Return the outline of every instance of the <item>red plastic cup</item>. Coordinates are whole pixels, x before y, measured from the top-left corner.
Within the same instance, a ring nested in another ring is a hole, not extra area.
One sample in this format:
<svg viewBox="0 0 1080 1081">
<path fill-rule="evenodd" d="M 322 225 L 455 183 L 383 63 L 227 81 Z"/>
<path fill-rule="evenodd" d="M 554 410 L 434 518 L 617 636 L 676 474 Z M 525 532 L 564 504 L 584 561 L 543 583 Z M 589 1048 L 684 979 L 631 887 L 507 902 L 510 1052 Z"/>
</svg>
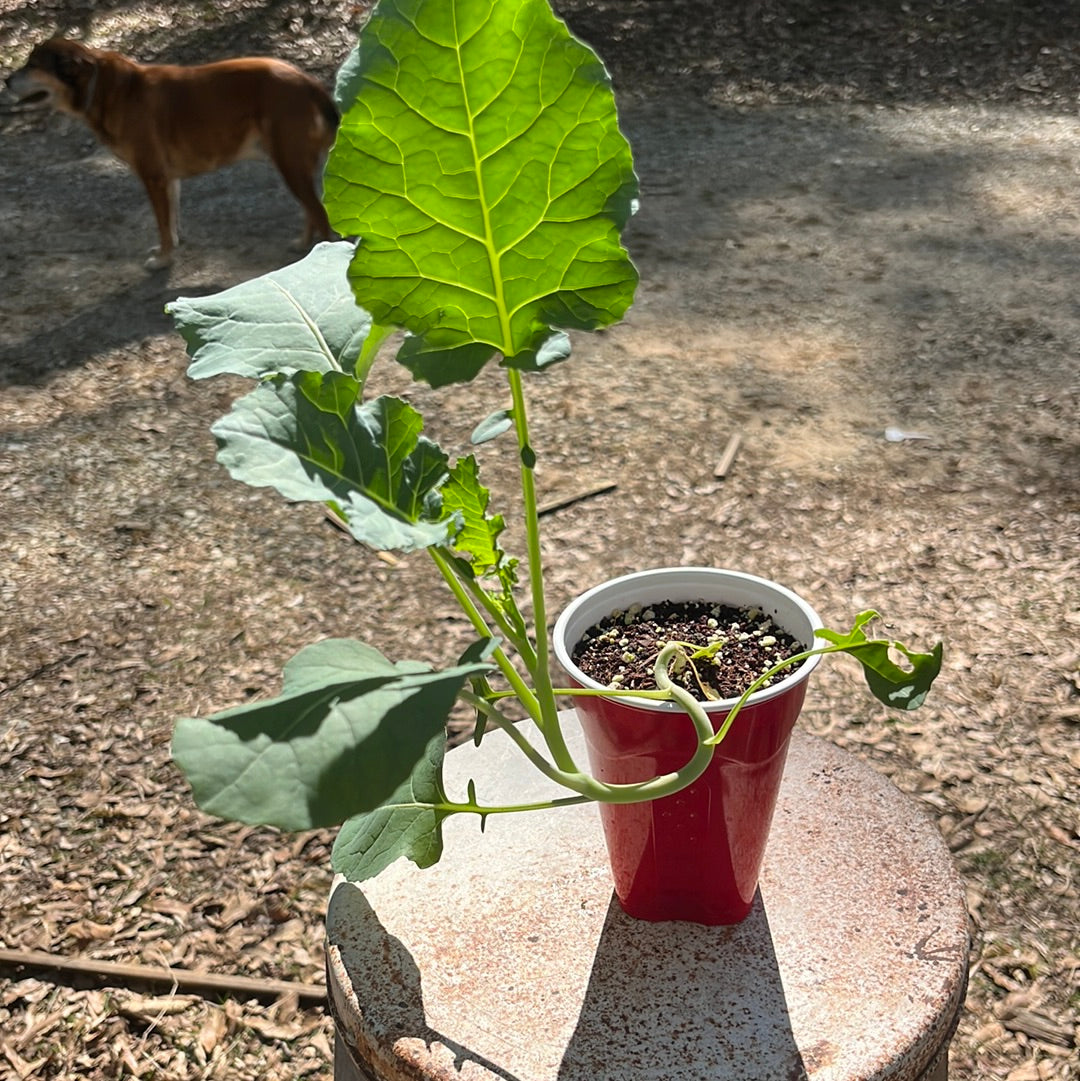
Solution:
<svg viewBox="0 0 1080 1081">
<path fill-rule="evenodd" d="M 751 696 L 713 756 L 705 774 L 674 795 L 635 804 L 599 804 L 616 892 L 623 911 L 636 918 L 655 921 L 683 920 L 712 925 L 738 924 L 752 907 L 792 731 L 804 699 L 807 680 L 819 657 L 803 663 L 791 676 Z M 569 656 L 585 631 L 615 610 L 662 601 L 702 600 L 740 607 L 756 606 L 809 648 L 821 623 L 813 609 L 793 592 L 770 581 L 737 572 L 711 568 L 665 568 L 617 578 L 582 595 L 561 614 L 554 631 L 554 650 L 574 687 L 606 689 L 579 670 Z M 593 696 L 574 696 L 575 709 L 583 729 L 593 776 L 607 783 L 635 783 L 676 770 L 688 762 L 697 747 L 696 730 L 687 714 L 675 704 Z M 715 730 L 719 729 L 736 701 L 731 699 L 703 704 Z"/>
</svg>

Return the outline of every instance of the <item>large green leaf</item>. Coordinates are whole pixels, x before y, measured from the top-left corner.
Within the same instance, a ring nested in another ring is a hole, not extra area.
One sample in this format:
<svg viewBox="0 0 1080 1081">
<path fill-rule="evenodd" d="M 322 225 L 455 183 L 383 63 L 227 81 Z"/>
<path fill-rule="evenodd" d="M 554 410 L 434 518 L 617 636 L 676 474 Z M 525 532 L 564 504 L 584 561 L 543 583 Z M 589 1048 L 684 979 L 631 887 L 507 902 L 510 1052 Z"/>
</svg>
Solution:
<svg viewBox="0 0 1080 1081">
<path fill-rule="evenodd" d="M 402 354 L 417 376 L 438 383 L 471 379 L 484 359 L 499 351 L 510 366 L 533 370 L 566 354 L 547 345 L 554 327 L 592 329 L 618 321 L 632 302 L 637 275 L 618 237 L 635 206 L 637 187 L 629 146 L 619 130 L 609 79 L 599 59 L 553 15 L 546 0 L 381 0 L 337 85 L 346 110 L 325 177 L 325 201 L 333 224 L 342 234 L 362 236 L 349 273 L 358 299 L 381 324 L 403 326 L 415 336 Z"/>
<path fill-rule="evenodd" d="M 243 822 L 297 829 L 334 825 L 392 800 L 411 777 L 418 761 L 431 762 L 432 744 L 444 742 L 444 722 L 466 679 L 490 668 L 481 660 L 466 661 L 444 672 L 434 672 L 418 662 L 391 663 L 375 649 L 352 639 L 329 639 L 305 648 L 285 665 L 282 693 L 275 698 L 245 705 L 204 718 L 183 718 L 176 725 L 172 747 L 173 757 L 188 778 L 199 806 L 211 813 Z"/>
<path fill-rule="evenodd" d="M 303 260 L 208 297 L 181 297 L 166 305 L 193 358 L 187 374 L 196 379 L 222 374 L 233 374 L 254 378 L 300 370 L 321 371 L 340 370 L 352 373 L 373 325 L 370 314 L 357 305 L 347 279 L 347 269 L 355 247 L 349 242 L 318 244 Z"/>
<path fill-rule="evenodd" d="M 290 500 L 323 502 L 335 506 L 355 538 L 376 548 L 408 551 L 447 542 L 459 528 L 456 518 L 442 513 L 438 486 L 448 474 L 446 454 L 421 435 L 422 417 L 406 402 L 386 395 L 360 405 L 361 384 L 340 372 L 296 372 L 290 377 L 264 382 L 235 403 L 231 411 L 211 427 L 221 447 L 218 457 L 236 479 L 254 486 L 272 486 Z"/>
</svg>

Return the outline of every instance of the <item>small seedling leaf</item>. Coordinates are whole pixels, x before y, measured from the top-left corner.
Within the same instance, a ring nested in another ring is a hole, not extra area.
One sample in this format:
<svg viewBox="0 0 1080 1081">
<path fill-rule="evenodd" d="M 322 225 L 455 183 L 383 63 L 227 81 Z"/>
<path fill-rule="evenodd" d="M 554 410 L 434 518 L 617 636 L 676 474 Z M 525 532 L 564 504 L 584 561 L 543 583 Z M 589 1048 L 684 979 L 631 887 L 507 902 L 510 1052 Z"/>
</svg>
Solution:
<svg viewBox="0 0 1080 1081">
<path fill-rule="evenodd" d="M 512 427 L 513 423 L 512 412 L 507 409 L 501 409 L 492 413 L 473 430 L 470 441 L 473 445 L 480 445 L 496 438 Z"/>
<path fill-rule="evenodd" d="M 516 603 L 513 589 L 517 583 L 517 559 L 508 558 L 499 544 L 499 538 L 506 526 L 502 515 L 488 515 L 489 490 L 479 483 L 476 459 L 469 456 L 457 461 L 441 490 L 444 514 L 453 515 L 462 525 L 453 542 L 454 548 L 468 560 L 469 572 L 509 621 L 517 634 L 525 635 L 525 624 Z M 499 586 L 488 586 L 480 580 L 486 578 L 496 578 Z"/>
</svg>

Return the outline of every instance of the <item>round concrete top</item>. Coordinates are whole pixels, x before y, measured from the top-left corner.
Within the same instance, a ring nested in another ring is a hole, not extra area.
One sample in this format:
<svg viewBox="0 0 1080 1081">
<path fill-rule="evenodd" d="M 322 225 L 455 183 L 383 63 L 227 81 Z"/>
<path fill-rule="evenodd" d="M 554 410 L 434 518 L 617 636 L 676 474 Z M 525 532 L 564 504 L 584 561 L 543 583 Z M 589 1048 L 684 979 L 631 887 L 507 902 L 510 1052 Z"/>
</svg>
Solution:
<svg viewBox="0 0 1080 1081">
<path fill-rule="evenodd" d="M 704 1081 L 871 1081 L 911 1081 L 926 1075 L 946 1046 L 963 1001 L 968 961 L 967 917 L 961 884 L 935 828 L 887 781 L 845 751 L 795 731 L 757 897 L 750 916 L 735 928 L 635 921 L 622 912 L 613 896 L 602 833 L 595 804 L 490 818 L 482 836 L 475 816 L 455 816 L 445 823 L 446 852 L 440 864 L 423 872 L 403 860 L 361 886 L 338 881 L 332 893 L 327 918 L 329 993 L 341 1040 L 364 1074 L 386 1081 Z M 554 790 L 500 732 L 491 732 L 479 748 L 461 747 L 447 756 L 447 792 L 462 796 L 471 777 L 482 802 L 544 798 Z M 582 750 L 575 720 L 565 724 L 572 749 Z"/>
</svg>

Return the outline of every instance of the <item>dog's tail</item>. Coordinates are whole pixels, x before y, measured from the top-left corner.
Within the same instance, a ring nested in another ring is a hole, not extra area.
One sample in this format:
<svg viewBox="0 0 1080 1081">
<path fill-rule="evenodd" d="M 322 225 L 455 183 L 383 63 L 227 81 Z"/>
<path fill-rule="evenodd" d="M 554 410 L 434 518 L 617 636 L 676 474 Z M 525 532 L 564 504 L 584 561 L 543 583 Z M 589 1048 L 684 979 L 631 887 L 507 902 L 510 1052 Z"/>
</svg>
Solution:
<svg viewBox="0 0 1080 1081">
<path fill-rule="evenodd" d="M 323 116 L 331 132 L 336 133 L 340 123 L 340 114 L 332 99 L 328 98 L 320 103 L 320 108 Z"/>
<path fill-rule="evenodd" d="M 321 84 L 316 84 L 318 91 L 315 95 L 315 103 L 321 115 L 331 137 L 335 135 L 340 124 L 340 114 L 331 96 Z"/>
</svg>

